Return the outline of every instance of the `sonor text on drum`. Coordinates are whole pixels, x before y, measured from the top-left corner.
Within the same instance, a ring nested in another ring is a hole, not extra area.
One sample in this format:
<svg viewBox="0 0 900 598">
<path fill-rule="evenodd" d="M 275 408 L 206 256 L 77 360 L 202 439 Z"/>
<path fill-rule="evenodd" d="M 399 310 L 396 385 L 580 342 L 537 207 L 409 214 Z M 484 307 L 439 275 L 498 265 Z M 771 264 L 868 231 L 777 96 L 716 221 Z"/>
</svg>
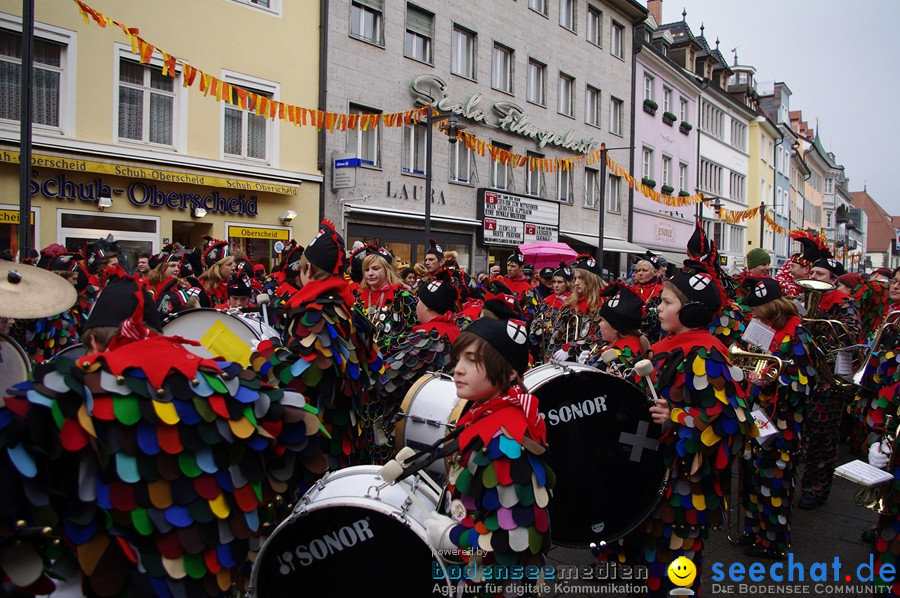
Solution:
<svg viewBox="0 0 900 598">
<path fill-rule="evenodd" d="M 546 415 L 548 422 L 551 426 L 591 416 L 598 413 L 607 411 L 606 400 L 606 395 L 585 400 L 580 403 L 576 403 L 569 405 L 564 405 L 558 408 L 549 410 Z"/>
<path fill-rule="evenodd" d="M 336 531 L 311 540 L 308 545 L 300 544 L 292 552 L 288 551 L 279 557 L 280 564 L 279 571 L 285 576 L 295 569 L 293 562 L 294 555 L 299 559 L 298 564 L 304 567 L 312 564 L 317 560 L 324 560 L 336 552 L 342 551 L 346 548 L 351 548 L 358 544 L 374 537 L 368 521 L 363 518 L 354 522 L 352 526 L 343 526 Z"/>
</svg>

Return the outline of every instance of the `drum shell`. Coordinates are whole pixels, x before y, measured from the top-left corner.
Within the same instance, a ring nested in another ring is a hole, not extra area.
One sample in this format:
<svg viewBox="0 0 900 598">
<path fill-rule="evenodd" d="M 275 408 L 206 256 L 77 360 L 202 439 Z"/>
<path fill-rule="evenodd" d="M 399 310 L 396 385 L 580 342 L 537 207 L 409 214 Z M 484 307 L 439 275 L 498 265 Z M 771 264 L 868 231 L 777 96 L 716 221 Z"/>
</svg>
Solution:
<svg viewBox="0 0 900 598">
<path fill-rule="evenodd" d="M 383 483 L 377 466 L 353 466 L 328 474 L 306 493 L 286 520 L 281 523 L 263 545 L 253 567 L 249 596 L 262 598 L 293 597 L 302 594 L 355 597 L 370 594 L 374 589 L 401 587 L 403 595 L 430 596 L 435 584 L 446 586 L 449 582 L 443 562 L 428 541 L 424 521 L 438 505 L 438 493 L 415 475 L 398 482 L 410 490 L 428 511 L 421 510 L 397 484 L 378 489 Z"/>
<path fill-rule="evenodd" d="M 650 400 L 639 388 L 629 381 L 582 364 L 566 363 L 542 365 L 527 372 L 524 377 L 525 388 L 539 399 L 540 411 L 547 425 L 547 441 L 550 448 L 549 464 L 558 476 L 549 512 L 565 513 L 565 517 L 552 517 L 552 537 L 555 544 L 580 547 L 595 543 L 615 541 L 639 525 L 649 514 L 658 501 L 666 482 L 666 470 L 658 443 L 662 427 L 652 422 L 649 412 Z"/>
<path fill-rule="evenodd" d="M 182 311 L 172 315 L 163 322 L 162 329 L 164 334 L 170 336 L 180 336 L 187 339 L 200 341 L 211 327 L 218 322 L 222 324 L 232 333 L 242 340 L 248 347 L 252 347 L 254 342 L 274 337 L 278 338 L 279 334 L 276 330 L 261 320 L 232 314 L 224 311 L 207 308 L 195 308 Z M 185 348 L 191 352 L 203 358 L 219 357 L 212 350 L 203 345 L 191 345 L 185 344 Z"/>
<path fill-rule="evenodd" d="M 26 381 L 31 370 L 31 366 L 27 354 L 21 346 L 12 338 L 4 334 L 0 334 L 0 382 L 1 390 L 5 393 L 6 390 L 16 384 Z"/>
<path fill-rule="evenodd" d="M 468 401 L 457 397 L 455 385 L 451 377 L 444 374 L 430 373 L 419 378 L 408 391 L 401 405 L 401 410 L 404 416 L 398 423 L 395 430 L 395 444 L 398 451 L 406 445 L 417 451 L 422 451 L 436 442 L 444 436 L 453 428 L 455 423 L 468 407 Z M 426 471 L 439 477 L 446 477 L 448 471 L 446 461 L 436 461 L 427 467 Z"/>
</svg>

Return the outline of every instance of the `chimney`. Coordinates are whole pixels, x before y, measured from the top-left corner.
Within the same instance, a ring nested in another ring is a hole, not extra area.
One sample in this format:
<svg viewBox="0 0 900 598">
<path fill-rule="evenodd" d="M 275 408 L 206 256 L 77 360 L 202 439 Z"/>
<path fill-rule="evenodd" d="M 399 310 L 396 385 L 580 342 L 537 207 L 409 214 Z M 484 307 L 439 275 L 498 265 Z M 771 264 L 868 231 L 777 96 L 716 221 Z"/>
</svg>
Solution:
<svg viewBox="0 0 900 598">
<path fill-rule="evenodd" d="M 647 0 L 647 7 L 650 14 L 656 21 L 657 25 L 661 25 L 663 23 L 662 18 L 662 0 Z"/>
</svg>

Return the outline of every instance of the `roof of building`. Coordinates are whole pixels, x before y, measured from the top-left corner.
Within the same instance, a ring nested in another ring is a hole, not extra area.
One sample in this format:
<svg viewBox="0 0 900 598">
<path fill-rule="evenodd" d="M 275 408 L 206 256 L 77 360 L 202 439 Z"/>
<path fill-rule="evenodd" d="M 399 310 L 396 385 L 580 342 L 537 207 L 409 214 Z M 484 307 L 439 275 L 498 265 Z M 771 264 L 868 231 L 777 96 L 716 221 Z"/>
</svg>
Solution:
<svg viewBox="0 0 900 598">
<path fill-rule="evenodd" d="M 872 253 L 883 252 L 892 248 L 892 241 L 896 238 L 897 230 L 891 216 L 864 190 L 850 193 L 854 207 L 860 208 L 866 213 L 868 221 L 866 235 L 866 251 Z"/>
</svg>

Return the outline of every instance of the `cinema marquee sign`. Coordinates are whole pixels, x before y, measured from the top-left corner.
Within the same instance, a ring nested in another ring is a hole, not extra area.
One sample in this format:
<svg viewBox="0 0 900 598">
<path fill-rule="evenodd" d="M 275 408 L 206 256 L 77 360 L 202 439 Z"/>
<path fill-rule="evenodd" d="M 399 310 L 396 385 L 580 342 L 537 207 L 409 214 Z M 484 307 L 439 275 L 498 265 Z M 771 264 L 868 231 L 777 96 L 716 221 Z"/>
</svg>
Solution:
<svg viewBox="0 0 900 598">
<path fill-rule="evenodd" d="M 530 122 L 530 118 L 523 108 L 512 102 L 495 102 L 492 107 L 498 117 L 495 124 L 503 130 L 536 140 L 540 149 L 550 144 L 579 153 L 589 153 L 595 142 L 593 138 L 576 139 L 576 133 L 572 130 L 562 133 L 540 127 Z M 487 115 L 479 105 L 482 99 L 482 93 L 474 94 L 462 102 L 451 100 L 445 92 L 447 85 L 444 80 L 435 75 L 423 75 L 414 79 L 411 86 L 418 105 L 432 105 L 442 112 L 450 112 L 476 122 L 488 124 Z M 442 93 L 442 97 L 436 98 L 434 90 Z"/>
</svg>

